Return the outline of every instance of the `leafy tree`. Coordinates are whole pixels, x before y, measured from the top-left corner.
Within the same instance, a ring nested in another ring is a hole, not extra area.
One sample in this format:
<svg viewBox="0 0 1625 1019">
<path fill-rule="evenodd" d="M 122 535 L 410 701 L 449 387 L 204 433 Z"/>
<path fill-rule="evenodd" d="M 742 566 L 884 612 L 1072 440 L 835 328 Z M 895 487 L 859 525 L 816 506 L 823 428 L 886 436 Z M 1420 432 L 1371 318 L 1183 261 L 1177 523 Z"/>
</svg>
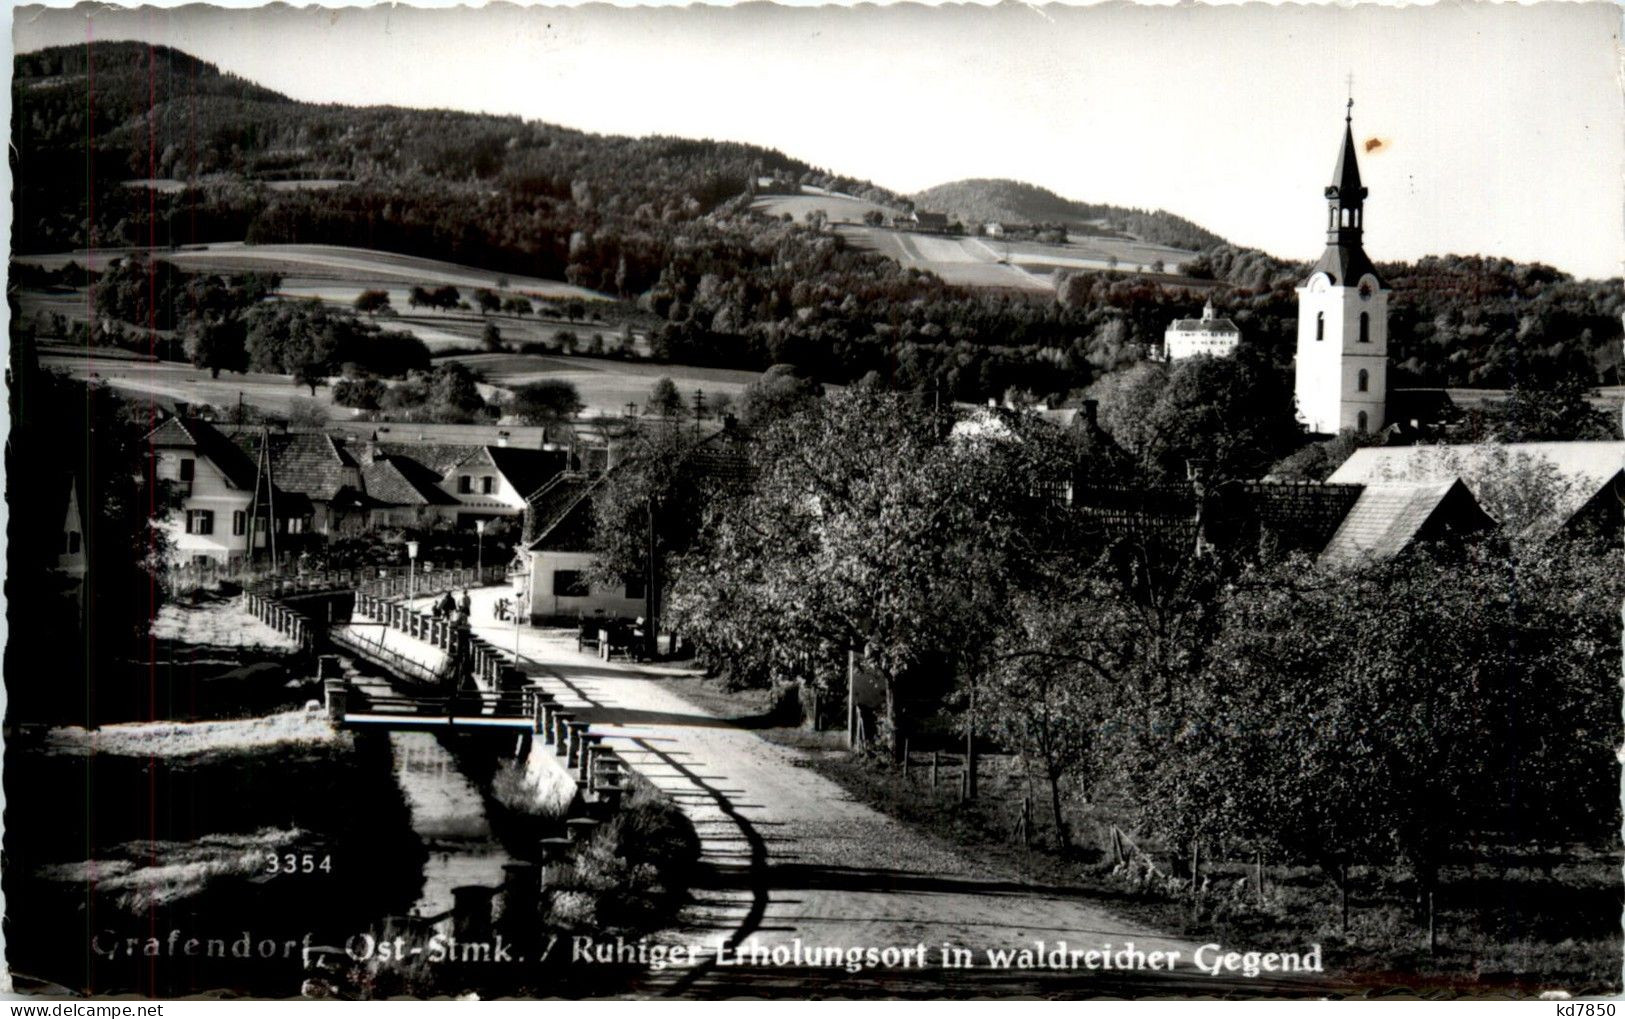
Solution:
<svg viewBox="0 0 1625 1019">
<path fill-rule="evenodd" d="M 390 297 L 388 291 L 380 289 L 366 289 L 357 295 L 354 302 L 354 307 L 357 312 L 372 315 L 390 307 Z"/>
<path fill-rule="evenodd" d="M 379 380 L 371 378 L 342 378 L 332 384 L 332 396 L 335 404 L 366 410 L 379 410 L 388 387 Z"/>
<path fill-rule="evenodd" d="M 576 388 L 572 383 L 562 380 L 545 379 L 538 382 L 522 386 L 516 389 L 508 405 L 508 413 L 531 425 L 551 424 L 572 418 L 585 407 Z"/>
<path fill-rule="evenodd" d="M 1124 448 L 1137 458 L 1148 478 L 1168 481 L 1184 479 L 1187 461 L 1204 460 L 1219 478 L 1256 477 L 1301 441 L 1302 429 L 1295 419 L 1291 394 L 1282 377 L 1243 348 L 1227 358 L 1199 356 L 1179 361 L 1172 369 L 1146 363 L 1096 386 L 1102 424 Z"/>
<path fill-rule="evenodd" d="M 308 387 L 313 398 L 316 394 L 316 389 L 321 385 L 325 384 L 328 373 L 327 361 L 309 360 L 296 364 L 292 373 L 292 380 L 295 385 L 303 385 Z"/>
<path fill-rule="evenodd" d="M 420 285 L 414 285 L 409 289 L 408 300 L 409 306 L 413 308 L 434 307 L 434 299 L 426 288 Z"/>
<path fill-rule="evenodd" d="M 486 351 L 500 352 L 506 349 L 502 339 L 500 330 L 494 322 L 486 322 L 482 330 L 481 341 L 482 346 Z"/>
<path fill-rule="evenodd" d="M 652 388 L 646 404 L 647 411 L 670 419 L 683 416 L 687 409 L 682 398 L 675 385 L 669 377 L 660 377 Z"/>
<path fill-rule="evenodd" d="M 1360 433 L 1350 429 L 1328 439 L 1307 445 L 1279 461 L 1270 470 L 1269 474 L 1282 479 L 1324 481 L 1358 449 L 1381 444 L 1386 440 L 1380 433 Z"/>
<path fill-rule="evenodd" d="M 842 658 L 849 649 L 860 653 L 883 680 L 887 702 L 880 733 L 893 753 L 900 749 L 909 703 L 942 696 L 956 670 L 980 673 L 979 653 L 1009 602 L 1006 585 L 1021 577 L 1034 552 L 1019 536 L 1054 534 L 1049 527 L 1021 528 L 1048 504 L 1025 473 L 1040 456 L 1040 443 L 951 437 L 950 419 L 901 395 L 855 387 L 765 429 L 752 445 L 753 484 L 748 492 L 716 506 L 701 546 L 676 574 L 672 608 L 708 653 L 741 669 L 789 669 L 811 652 Z"/>
<path fill-rule="evenodd" d="M 242 372 L 246 366 L 245 329 L 240 319 L 212 318 L 191 318 L 185 326 L 185 350 L 191 364 L 209 369 L 213 378 L 218 378 L 221 370 Z"/>
<path fill-rule="evenodd" d="M 814 379 L 809 378 L 793 365 L 779 364 L 771 367 L 760 377 L 748 384 L 742 392 L 739 403 L 739 415 L 741 423 L 748 428 L 763 428 L 780 418 L 792 416 L 823 396 L 823 386 Z"/>
<path fill-rule="evenodd" d="M 436 366 L 430 381 L 428 400 L 436 409 L 442 420 L 469 419 L 485 410 L 485 402 L 478 390 L 474 374 L 460 362 L 451 361 Z"/>
<path fill-rule="evenodd" d="M 501 310 L 503 305 L 502 297 L 490 289 L 481 288 L 475 290 L 474 295 L 478 309 L 483 314 L 493 313 Z"/>
</svg>

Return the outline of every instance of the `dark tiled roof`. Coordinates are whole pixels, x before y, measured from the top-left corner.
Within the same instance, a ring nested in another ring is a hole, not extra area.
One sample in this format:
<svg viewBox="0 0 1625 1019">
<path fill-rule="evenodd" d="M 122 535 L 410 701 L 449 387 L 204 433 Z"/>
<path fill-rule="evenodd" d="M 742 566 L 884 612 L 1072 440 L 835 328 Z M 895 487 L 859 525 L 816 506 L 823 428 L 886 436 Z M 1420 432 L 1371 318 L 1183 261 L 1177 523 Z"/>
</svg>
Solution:
<svg viewBox="0 0 1625 1019">
<path fill-rule="evenodd" d="M 439 486 L 440 477 L 429 468 L 405 456 L 392 456 L 385 455 L 377 458 L 361 469 L 367 496 L 380 504 L 402 506 L 452 505 L 458 501 Z"/>
<path fill-rule="evenodd" d="M 593 523 L 592 496 L 608 474 L 590 475 L 580 472 L 566 472 L 560 474 L 532 496 L 527 507 L 528 531 L 533 536 L 525 547 L 529 550 L 584 550 L 589 548 Z"/>
<path fill-rule="evenodd" d="M 353 485 L 358 480 L 356 460 L 330 436 L 320 433 L 271 433 L 269 439 L 272 472 L 279 490 L 301 493 L 316 501 L 331 502 L 342 488 Z M 236 435 L 236 442 L 251 456 L 257 456 L 262 433 L 246 432 Z"/>
<path fill-rule="evenodd" d="M 409 443 L 380 441 L 374 444 L 379 453 L 390 456 L 404 456 L 434 471 L 438 478 L 444 478 L 451 470 L 474 452 L 484 447 L 458 444 L 420 443 L 413 442 Z"/>
<path fill-rule="evenodd" d="M 1224 334 L 1239 334 L 1239 328 L 1229 318 L 1217 318 L 1212 320 L 1194 319 L 1178 319 L 1171 322 L 1170 329 L 1191 332 L 1210 332 Z"/>
<path fill-rule="evenodd" d="M 174 416 L 158 426 L 146 437 L 149 448 L 185 448 L 195 450 L 198 455 L 207 459 L 221 472 L 232 487 L 250 492 L 254 490 L 257 471 L 256 462 L 246 453 L 212 425 L 199 419 Z"/>
</svg>

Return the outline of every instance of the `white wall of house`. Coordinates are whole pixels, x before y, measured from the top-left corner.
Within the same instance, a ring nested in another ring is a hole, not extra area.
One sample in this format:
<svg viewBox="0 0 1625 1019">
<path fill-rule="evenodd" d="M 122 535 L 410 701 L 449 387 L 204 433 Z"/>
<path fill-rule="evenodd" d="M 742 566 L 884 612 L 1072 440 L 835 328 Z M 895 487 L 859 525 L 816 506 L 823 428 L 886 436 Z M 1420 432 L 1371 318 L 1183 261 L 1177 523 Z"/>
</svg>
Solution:
<svg viewBox="0 0 1625 1019">
<path fill-rule="evenodd" d="M 584 582 L 594 559 L 591 552 L 554 551 L 531 551 L 530 614 L 533 621 L 549 618 L 603 615 L 613 617 L 637 617 L 643 615 L 646 606 L 640 589 L 635 597 L 629 597 L 624 586 L 589 585 L 586 594 L 568 594 L 563 583 L 572 575 Z"/>
<path fill-rule="evenodd" d="M 215 465 L 192 450 L 164 449 L 157 452 L 157 479 L 178 487 L 184 496 L 178 509 L 168 512 L 159 523 L 170 539 L 170 560 L 177 563 L 189 563 L 200 557 L 224 563 L 234 557 L 243 557 L 249 548 L 247 520 L 254 493 L 231 487 Z M 255 548 L 267 547 L 263 520 L 256 533 Z"/>
<path fill-rule="evenodd" d="M 524 498 L 493 465 L 468 464 L 455 468 L 441 483 L 441 488 L 459 500 L 460 505 L 443 507 L 442 512 L 450 519 L 455 520 L 463 516 L 516 516 L 522 514 L 525 504 Z"/>
</svg>

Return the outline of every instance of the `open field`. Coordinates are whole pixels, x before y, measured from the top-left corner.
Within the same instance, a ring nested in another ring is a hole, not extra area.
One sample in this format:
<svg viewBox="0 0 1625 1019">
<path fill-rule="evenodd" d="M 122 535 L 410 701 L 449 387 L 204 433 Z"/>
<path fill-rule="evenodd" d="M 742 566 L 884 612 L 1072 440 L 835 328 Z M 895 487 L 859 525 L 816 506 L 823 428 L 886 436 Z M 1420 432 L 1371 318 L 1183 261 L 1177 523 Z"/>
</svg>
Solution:
<svg viewBox="0 0 1625 1019">
<path fill-rule="evenodd" d="M 181 401 L 227 408 L 241 401 L 269 414 L 286 417 L 296 408 L 316 407 L 333 423 L 359 419 L 362 413 L 333 403 L 330 386 L 319 386 L 313 398 L 307 388 L 293 385 L 289 376 L 260 373 L 223 373 L 215 380 L 208 370 L 181 363 L 137 360 L 122 350 L 103 351 L 47 346 L 41 350 L 41 365 L 81 378 L 102 382 L 128 395 L 165 402 Z M 481 388 L 488 398 L 504 390 L 544 379 L 557 379 L 574 383 L 586 408 L 583 416 L 621 416 L 629 402 L 642 408 L 656 379 L 669 376 L 688 403 L 698 388 L 711 397 L 723 392 L 736 399 L 740 391 L 760 374 L 756 372 L 580 357 L 504 354 L 474 354 L 457 359 L 486 375 L 489 385 Z"/>
<path fill-rule="evenodd" d="M 325 245 L 250 245 L 240 242 L 222 242 L 171 249 L 98 249 L 35 255 L 15 254 L 13 260 L 56 270 L 70 261 L 100 271 L 113 259 L 140 253 L 162 258 L 188 270 L 227 273 L 270 270 L 285 274 L 284 284 L 296 286 L 327 285 L 335 281 L 356 285 L 352 288 L 338 288 L 351 295 L 366 287 L 400 286 L 403 306 L 406 288 L 413 285 L 500 289 L 537 298 L 599 300 L 605 295 L 559 281 L 501 274 L 457 264 L 373 250 Z"/>
<path fill-rule="evenodd" d="M 271 191 L 282 192 L 306 190 L 330 190 L 350 185 L 353 181 L 334 179 L 318 179 L 271 181 L 244 181 L 225 175 L 209 175 L 218 179 L 245 185 L 250 184 L 262 186 Z M 121 186 L 132 188 L 143 188 L 163 193 L 178 193 L 190 186 L 204 181 L 185 181 L 173 178 L 143 178 L 121 181 Z"/>
<path fill-rule="evenodd" d="M 703 390 L 708 399 L 722 392 L 735 399 L 760 372 L 578 357 L 558 357 L 535 355 L 478 354 L 456 358 L 484 375 L 491 384 L 510 389 L 545 379 L 572 382 L 586 405 L 586 416 L 623 414 L 629 402 L 642 409 L 657 378 L 670 377 L 687 404 L 692 404 L 694 390 Z"/>
<path fill-rule="evenodd" d="M 862 199 L 808 187 L 799 195 L 763 195 L 752 204 L 752 210 L 776 217 L 789 213 L 796 222 L 802 222 L 810 212 L 822 211 L 830 223 L 862 223 L 865 214 L 878 211 L 889 220 L 898 211 Z"/>
<path fill-rule="evenodd" d="M 871 226 L 841 225 L 838 231 L 856 246 L 892 258 L 903 265 L 929 271 L 953 285 L 1013 289 L 1039 293 L 1053 292 L 1050 274 L 1056 269 L 1079 271 L 1117 269 L 1127 272 L 1151 273 L 1154 262 L 1163 261 L 1166 276 L 1175 274 L 1180 263 L 1192 256 L 1188 251 L 1115 238 L 1083 237 L 1063 245 L 1045 244 L 1034 241 L 924 234 Z"/>
</svg>

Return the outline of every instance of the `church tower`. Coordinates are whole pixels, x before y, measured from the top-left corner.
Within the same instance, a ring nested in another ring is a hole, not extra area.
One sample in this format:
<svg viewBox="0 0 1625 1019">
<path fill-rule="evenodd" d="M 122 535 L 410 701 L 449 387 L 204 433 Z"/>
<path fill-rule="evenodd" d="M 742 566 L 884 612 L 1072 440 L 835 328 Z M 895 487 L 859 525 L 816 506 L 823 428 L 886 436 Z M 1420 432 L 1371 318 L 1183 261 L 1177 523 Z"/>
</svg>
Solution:
<svg viewBox="0 0 1625 1019">
<path fill-rule="evenodd" d="M 1304 284 L 1295 289 L 1299 298 L 1298 338 L 1295 369 L 1295 391 L 1298 415 L 1311 432 L 1332 434 L 1346 429 L 1362 433 L 1379 431 L 1386 423 L 1387 364 L 1387 289 L 1363 249 L 1363 204 L 1368 191 L 1361 183 L 1351 122 L 1353 102 L 1350 98 L 1343 142 L 1330 185 L 1324 190 L 1328 203 L 1327 247 Z"/>
</svg>

